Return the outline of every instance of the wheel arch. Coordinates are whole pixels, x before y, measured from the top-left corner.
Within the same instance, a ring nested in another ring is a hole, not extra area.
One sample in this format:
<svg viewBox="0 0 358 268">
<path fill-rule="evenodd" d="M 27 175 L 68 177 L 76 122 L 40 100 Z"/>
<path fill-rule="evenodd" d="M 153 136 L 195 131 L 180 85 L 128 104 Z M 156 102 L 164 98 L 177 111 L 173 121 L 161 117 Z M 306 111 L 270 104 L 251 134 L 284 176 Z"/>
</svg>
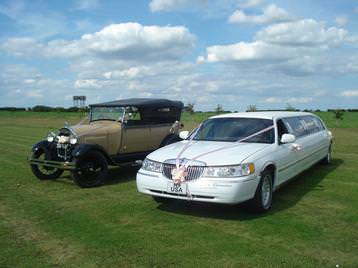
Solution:
<svg viewBox="0 0 358 268">
<path fill-rule="evenodd" d="M 275 163 L 270 161 L 271 162 L 266 162 L 263 166 L 260 171 L 260 177 L 265 170 L 270 170 L 273 176 L 272 177 L 273 181 L 272 184 L 275 189 L 275 185 L 277 177 L 277 168 Z"/>
<path fill-rule="evenodd" d="M 100 153 L 104 156 L 107 161 L 108 164 L 113 164 L 113 161 L 103 147 L 97 144 L 80 144 L 72 151 L 72 155 L 76 161 L 80 161 L 90 152 L 95 151 Z"/>
</svg>

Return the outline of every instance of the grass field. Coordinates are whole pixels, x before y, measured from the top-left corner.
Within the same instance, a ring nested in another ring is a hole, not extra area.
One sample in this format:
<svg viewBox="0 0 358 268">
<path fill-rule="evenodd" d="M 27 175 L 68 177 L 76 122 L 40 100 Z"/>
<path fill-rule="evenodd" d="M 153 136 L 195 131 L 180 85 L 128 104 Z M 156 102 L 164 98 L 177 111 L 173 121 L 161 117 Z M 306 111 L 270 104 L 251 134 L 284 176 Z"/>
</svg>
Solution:
<svg viewBox="0 0 358 268">
<path fill-rule="evenodd" d="M 358 113 L 347 113 L 337 129 L 332 114 L 320 113 L 334 133 L 333 162 L 330 166 L 315 166 L 275 193 L 273 208 L 269 213 L 261 215 L 250 214 L 241 206 L 226 206 L 199 204 L 175 201 L 166 205 L 158 205 L 149 197 L 137 193 L 135 182 L 136 167 L 118 168 L 111 169 L 106 185 L 92 189 L 81 189 L 74 185 L 67 174 L 55 181 L 39 181 L 32 174 L 26 161 L 31 145 L 45 137 L 49 129 L 55 129 L 63 125 L 63 121 L 76 122 L 81 118 L 78 114 L 64 113 L 50 113 L 0 112 L 0 267 L 166 267 L 170 266 L 185 267 L 337 267 L 358 267 Z M 183 119 L 187 128 L 193 127 L 208 114 L 192 115 L 184 114 Z"/>
</svg>

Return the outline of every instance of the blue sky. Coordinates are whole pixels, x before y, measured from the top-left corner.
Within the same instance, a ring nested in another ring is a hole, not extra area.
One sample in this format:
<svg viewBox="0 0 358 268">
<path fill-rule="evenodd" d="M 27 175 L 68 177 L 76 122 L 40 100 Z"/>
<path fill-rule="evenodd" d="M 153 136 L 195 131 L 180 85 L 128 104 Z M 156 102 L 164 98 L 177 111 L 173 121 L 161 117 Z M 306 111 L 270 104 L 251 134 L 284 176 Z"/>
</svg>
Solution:
<svg viewBox="0 0 358 268">
<path fill-rule="evenodd" d="M 242 111 L 254 103 L 259 109 L 275 109 L 284 108 L 289 104 L 298 108 L 324 109 L 329 108 L 358 108 L 358 2 L 349 0 L 341 1 L 306 0 L 296 1 L 242 0 L 192 0 L 110 1 L 88 0 L 62 1 L 8 1 L 0 0 L 0 106 L 16 106 L 27 107 L 39 104 L 55 106 L 72 106 L 72 95 L 86 95 L 89 103 L 132 97 L 142 97 L 179 99 L 186 103 L 192 102 L 198 110 L 212 110 L 220 103 L 225 109 Z"/>
</svg>

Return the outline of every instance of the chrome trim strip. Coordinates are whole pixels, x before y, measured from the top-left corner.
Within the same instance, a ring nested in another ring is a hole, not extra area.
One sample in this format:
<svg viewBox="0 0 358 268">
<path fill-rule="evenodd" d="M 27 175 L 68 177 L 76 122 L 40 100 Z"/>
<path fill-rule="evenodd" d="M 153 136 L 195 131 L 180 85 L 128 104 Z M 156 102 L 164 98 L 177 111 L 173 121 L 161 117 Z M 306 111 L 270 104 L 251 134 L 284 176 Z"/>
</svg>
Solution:
<svg viewBox="0 0 358 268">
<path fill-rule="evenodd" d="M 294 165 L 295 165 L 300 162 L 308 158 L 324 149 L 326 149 L 326 147 L 323 147 L 310 154 L 300 159 L 285 166 L 278 170 L 278 172 L 281 172 Z"/>
</svg>

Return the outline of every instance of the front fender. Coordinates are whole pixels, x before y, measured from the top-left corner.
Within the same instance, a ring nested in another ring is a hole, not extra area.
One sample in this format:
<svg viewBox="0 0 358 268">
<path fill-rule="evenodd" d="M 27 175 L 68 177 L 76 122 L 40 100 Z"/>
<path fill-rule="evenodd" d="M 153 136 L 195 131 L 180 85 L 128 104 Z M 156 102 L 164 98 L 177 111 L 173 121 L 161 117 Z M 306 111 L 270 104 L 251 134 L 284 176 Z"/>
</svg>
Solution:
<svg viewBox="0 0 358 268">
<path fill-rule="evenodd" d="M 49 142 L 47 140 L 43 140 L 39 142 L 34 145 L 33 144 L 32 151 L 33 152 L 35 152 L 39 150 L 40 149 L 44 149 L 42 150 L 48 151 L 49 149 Z"/>
<path fill-rule="evenodd" d="M 97 144 L 79 144 L 73 149 L 72 154 L 73 158 L 77 161 L 80 161 L 88 152 L 93 151 L 97 151 L 103 154 L 109 163 L 112 163 L 112 161 L 107 153 L 103 147 Z"/>
</svg>

